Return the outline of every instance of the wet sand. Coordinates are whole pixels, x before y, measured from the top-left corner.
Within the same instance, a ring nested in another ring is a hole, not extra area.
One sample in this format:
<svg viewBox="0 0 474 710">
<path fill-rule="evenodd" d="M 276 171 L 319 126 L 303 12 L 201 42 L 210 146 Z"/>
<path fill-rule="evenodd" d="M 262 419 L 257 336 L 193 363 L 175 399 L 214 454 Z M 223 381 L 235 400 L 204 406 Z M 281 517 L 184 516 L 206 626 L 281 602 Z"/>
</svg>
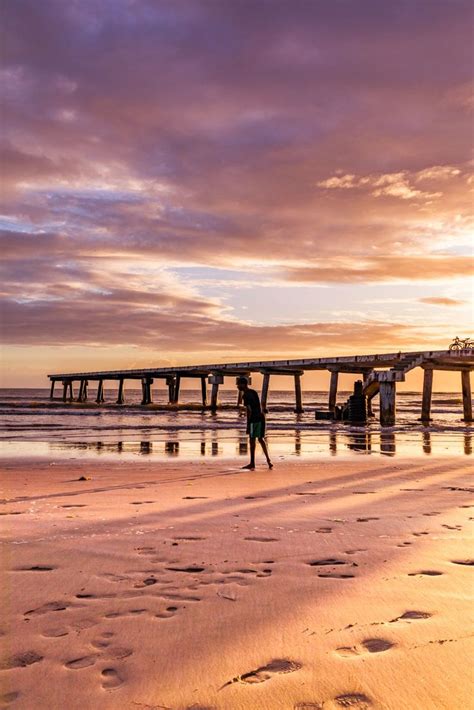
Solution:
<svg viewBox="0 0 474 710">
<path fill-rule="evenodd" d="M 468 660 L 472 645 L 470 610 L 473 557 L 470 533 L 474 512 L 474 495 L 468 480 L 471 462 L 465 458 L 391 459 L 356 457 L 352 459 L 279 463 L 271 473 L 262 465 L 254 472 L 242 472 L 231 462 L 47 462 L 9 461 L 2 466 L 1 539 L 2 556 L 0 706 L 28 710 L 103 710 L 141 709 L 294 710 L 354 708 L 414 709 L 471 707 L 473 684 Z"/>
</svg>

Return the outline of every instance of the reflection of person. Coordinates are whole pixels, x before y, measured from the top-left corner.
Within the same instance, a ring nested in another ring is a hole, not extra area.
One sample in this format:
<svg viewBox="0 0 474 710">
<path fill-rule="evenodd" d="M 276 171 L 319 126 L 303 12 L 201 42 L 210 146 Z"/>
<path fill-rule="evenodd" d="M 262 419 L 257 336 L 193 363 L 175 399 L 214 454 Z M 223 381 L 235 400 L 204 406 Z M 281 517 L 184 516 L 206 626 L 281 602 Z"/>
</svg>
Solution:
<svg viewBox="0 0 474 710">
<path fill-rule="evenodd" d="M 268 467 L 272 469 L 273 465 L 270 459 L 265 438 L 265 431 L 266 425 L 265 416 L 262 411 L 259 397 L 256 391 L 248 387 L 248 381 L 246 377 L 240 377 L 236 380 L 239 391 L 243 393 L 243 402 L 247 409 L 247 433 L 249 437 L 250 445 L 250 463 L 242 468 L 251 470 L 255 470 L 255 458 L 256 440 L 258 439 L 267 461 Z"/>
</svg>

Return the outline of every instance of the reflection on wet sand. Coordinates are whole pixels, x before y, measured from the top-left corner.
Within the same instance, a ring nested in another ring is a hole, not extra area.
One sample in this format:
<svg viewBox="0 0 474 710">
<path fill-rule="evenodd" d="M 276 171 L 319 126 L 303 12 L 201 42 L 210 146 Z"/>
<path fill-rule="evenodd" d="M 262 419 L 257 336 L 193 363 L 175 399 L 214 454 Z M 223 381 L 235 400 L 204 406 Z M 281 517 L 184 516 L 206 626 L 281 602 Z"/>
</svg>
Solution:
<svg viewBox="0 0 474 710">
<path fill-rule="evenodd" d="M 427 431 L 423 431 L 422 435 L 423 447 L 423 452 L 428 455 L 432 454 L 431 432 Z"/>
<path fill-rule="evenodd" d="M 434 432 L 427 429 L 416 431 L 373 431 L 366 428 L 355 431 L 346 430 L 342 431 L 336 429 L 319 433 L 297 430 L 291 433 L 272 432 L 269 438 L 269 446 L 274 455 L 283 458 L 287 456 L 309 457 L 345 455 L 352 451 L 356 454 L 393 456 L 397 454 L 404 455 L 443 455 L 447 453 L 454 455 L 472 455 L 472 432 L 466 432 L 454 438 L 443 432 Z M 179 457 L 190 459 L 207 456 L 228 458 L 248 456 L 249 448 L 247 436 L 240 431 L 195 431 L 191 437 L 188 432 L 173 431 L 171 439 L 152 441 L 145 439 L 137 442 L 125 441 L 111 442 L 103 441 L 37 442 L 50 451 L 61 452 L 88 452 L 98 455 L 132 455 L 166 457 Z"/>
<path fill-rule="evenodd" d="M 472 436 L 471 432 L 465 432 L 464 435 L 464 455 L 468 455 L 472 454 Z"/>
</svg>

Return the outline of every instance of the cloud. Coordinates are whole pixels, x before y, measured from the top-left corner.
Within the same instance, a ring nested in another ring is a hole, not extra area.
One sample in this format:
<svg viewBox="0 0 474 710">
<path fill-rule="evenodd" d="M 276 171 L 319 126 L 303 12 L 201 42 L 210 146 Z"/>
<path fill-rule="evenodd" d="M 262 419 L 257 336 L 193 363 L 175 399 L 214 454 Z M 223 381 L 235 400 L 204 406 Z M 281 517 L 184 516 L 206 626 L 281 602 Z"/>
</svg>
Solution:
<svg viewBox="0 0 474 710">
<path fill-rule="evenodd" d="M 419 299 L 418 298 L 419 302 L 428 304 L 446 306 L 456 306 L 461 305 L 466 303 L 466 301 L 447 297 L 425 297 Z"/>
<path fill-rule="evenodd" d="M 379 256 L 353 262 L 349 259 L 338 259 L 331 264 L 321 263 L 313 266 L 301 267 L 287 269 L 286 273 L 289 280 L 300 282 L 367 283 L 393 281 L 420 281 L 442 279 L 459 276 L 468 276 L 474 273 L 474 264 L 472 260 L 462 256 L 402 256 L 391 255 L 387 256 Z"/>
<path fill-rule="evenodd" d="M 4 43 L 0 76 L 3 92 L 2 281 L 7 339 L 27 343 L 69 340 L 91 344 L 107 336 L 129 342 L 160 340 L 174 344 L 209 341 L 235 347 L 237 336 L 266 348 L 262 327 L 229 322 L 222 301 L 204 297 L 206 282 L 190 291 L 168 272 L 175 266 L 214 266 L 290 283 L 358 284 L 447 279 L 472 273 L 467 261 L 458 255 L 466 246 L 472 223 L 471 164 L 465 161 L 472 131 L 470 3 L 403 4 L 364 0 L 358 4 L 288 2 L 228 3 L 194 0 L 84 0 L 70 3 L 59 0 L 3 0 Z M 319 336 L 289 328 L 270 332 L 283 348 L 284 337 L 292 347 Z"/>
<path fill-rule="evenodd" d="M 431 200 L 442 197 L 443 192 L 426 192 L 414 187 L 413 183 L 428 181 L 439 181 L 443 182 L 449 179 L 457 178 L 462 173 L 459 168 L 451 166 L 431 166 L 415 172 L 402 171 L 394 173 L 368 175 L 359 177 L 353 174 L 349 174 L 327 178 L 318 182 L 317 186 L 326 189 L 357 189 L 370 190 L 370 194 L 376 197 L 385 196 L 399 198 L 403 200 L 411 200 L 415 199 L 425 201 Z"/>
</svg>

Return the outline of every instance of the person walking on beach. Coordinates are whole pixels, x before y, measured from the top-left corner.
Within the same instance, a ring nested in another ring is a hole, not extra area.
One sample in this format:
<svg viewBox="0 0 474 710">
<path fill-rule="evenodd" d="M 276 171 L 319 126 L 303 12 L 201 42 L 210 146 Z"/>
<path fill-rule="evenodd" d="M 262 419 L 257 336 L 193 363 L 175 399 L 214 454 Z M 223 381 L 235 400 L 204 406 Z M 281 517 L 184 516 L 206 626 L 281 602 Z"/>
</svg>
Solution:
<svg viewBox="0 0 474 710">
<path fill-rule="evenodd" d="M 258 393 L 254 390 L 249 388 L 247 378 L 242 376 L 237 379 L 237 387 L 239 391 L 243 393 L 243 402 L 247 410 L 247 433 L 249 437 L 250 447 L 250 463 L 242 468 L 249 470 L 255 470 L 255 458 L 256 442 L 258 438 L 267 462 L 269 469 L 274 468 L 269 456 L 267 444 L 265 438 L 265 431 L 266 425 L 265 416 L 261 408 L 260 399 Z"/>
</svg>

